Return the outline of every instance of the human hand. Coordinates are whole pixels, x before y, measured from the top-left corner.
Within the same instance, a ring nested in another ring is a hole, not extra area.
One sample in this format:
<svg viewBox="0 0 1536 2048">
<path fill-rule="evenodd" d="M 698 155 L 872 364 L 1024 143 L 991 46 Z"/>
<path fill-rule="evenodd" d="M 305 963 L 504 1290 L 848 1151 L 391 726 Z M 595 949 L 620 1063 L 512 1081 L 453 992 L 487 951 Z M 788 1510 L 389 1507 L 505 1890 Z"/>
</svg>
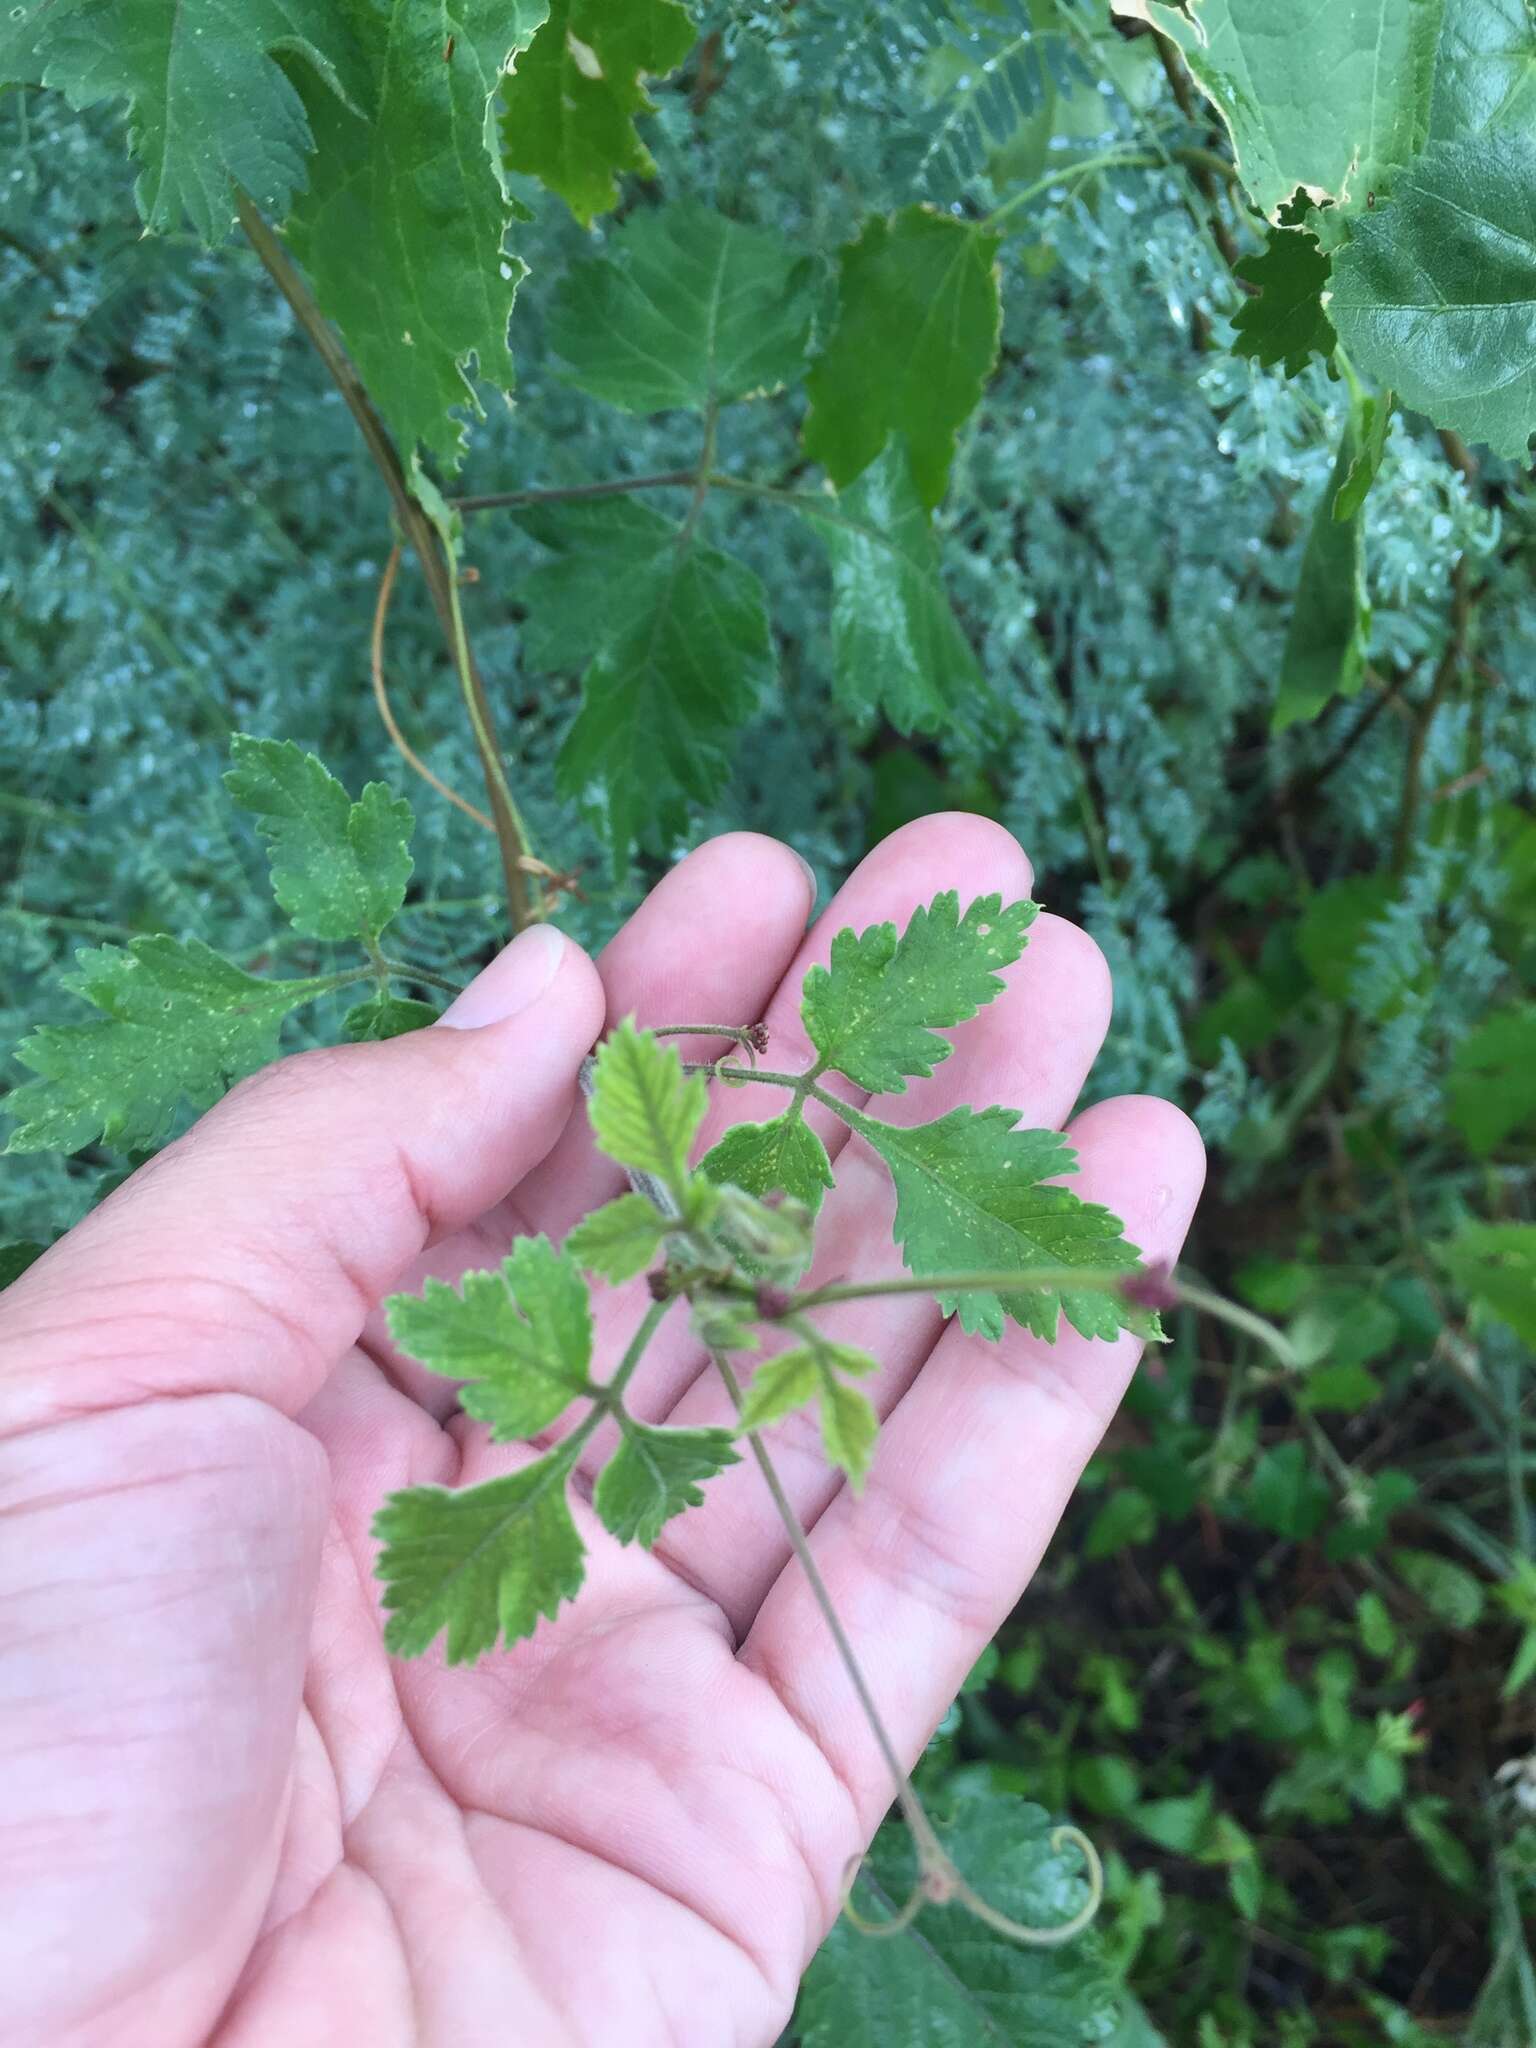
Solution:
<svg viewBox="0 0 1536 2048">
<path fill-rule="evenodd" d="M 388 1043 L 300 1055 L 247 1082 L 0 1296 L 0 2042 L 57 2048 L 386 2044 L 767 2048 L 838 1905 L 842 1875 L 889 1805 L 892 1785 L 754 1467 L 732 1467 L 650 1552 L 619 1546 L 586 1514 L 587 1584 L 555 1625 L 470 1669 L 386 1658 L 372 1573 L 371 1516 L 394 1487 L 488 1479 L 528 1457 L 457 1414 L 451 1387 L 398 1356 L 377 1309 L 383 1294 L 499 1260 L 516 1234 L 564 1231 L 623 1184 L 588 1139 L 575 1077 L 606 1019 L 767 1021 L 777 1051 L 800 1042 L 799 985 L 838 927 L 905 917 L 939 888 L 1028 895 L 1030 868 L 1000 828 L 959 814 L 910 825 L 870 855 L 807 937 L 808 882 L 787 849 L 746 834 L 717 839 L 669 873 L 595 967 L 552 931 L 526 933 L 459 999 L 444 1026 Z M 886 1423 L 863 1496 L 843 1488 L 802 1417 L 769 1433 L 781 1469 L 900 1751 L 911 1761 L 1031 1574 L 1137 1360 L 1135 1341 L 969 1339 L 924 1297 L 902 1295 L 827 1310 L 825 1327 L 883 1362 L 872 1392 Z M 955 1057 L 882 1114 L 921 1121 L 959 1102 L 1007 1102 L 1041 1127 L 1064 1123 L 1109 1022 L 1109 976 L 1084 934 L 1047 915 L 997 1001 L 955 1033 Z M 1203 1177 L 1199 1138 L 1171 1105 L 1124 1097 L 1072 1124 L 1083 1194 L 1112 1206 L 1149 1259 L 1176 1255 Z M 820 1225 L 815 1277 L 899 1270 L 885 1170 L 849 1139 Z M 629 1394 L 643 1420 L 725 1421 L 729 1406 L 682 1327 L 665 1326 Z M 643 1280 L 599 1302 L 599 1352 L 612 1359 L 638 1319 Z M 715 1101 L 706 1134 L 780 1106 L 750 1087 Z"/>
</svg>

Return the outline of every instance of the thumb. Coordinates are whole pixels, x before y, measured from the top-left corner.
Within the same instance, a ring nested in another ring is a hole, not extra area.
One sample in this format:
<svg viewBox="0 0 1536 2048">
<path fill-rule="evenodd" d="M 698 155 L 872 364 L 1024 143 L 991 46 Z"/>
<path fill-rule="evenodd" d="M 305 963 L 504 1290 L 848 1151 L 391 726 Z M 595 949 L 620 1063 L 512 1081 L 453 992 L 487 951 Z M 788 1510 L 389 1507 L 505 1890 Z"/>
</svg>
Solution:
<svg viewBox="0 0 1536 2048">
<path fill-rule="evenodd" d="M 500 1200 L 550 1149 L 573 1108 L 579 1065 L 604 1023 L 604 990 L 591 960 L 550 926 L 523 932 L 454 1003 L 437 1026 L 393 1041 L 309 1052 L 278 1062 L 246 1082 L 138 1173 L 6 1291 L 0 1306 L 0 1437 L 56 1419 L 158 1397 L 220 1390 L 249 1394 L 291 1415 L 301 1409 L 360 1331 L 368 1311 L 433 1237 L 462 1226 Z"/>
</svg>

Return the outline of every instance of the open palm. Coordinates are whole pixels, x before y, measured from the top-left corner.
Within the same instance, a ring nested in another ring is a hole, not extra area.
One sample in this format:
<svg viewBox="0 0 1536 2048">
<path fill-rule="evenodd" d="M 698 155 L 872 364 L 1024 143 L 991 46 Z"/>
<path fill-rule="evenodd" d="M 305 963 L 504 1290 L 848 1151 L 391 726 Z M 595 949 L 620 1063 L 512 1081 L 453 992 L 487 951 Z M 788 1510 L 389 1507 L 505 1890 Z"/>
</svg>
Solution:
<svg viewBox="0 0 1536 2048">
<path fill-rule="evenodd" d="M 799 1052 L 798 987 L 839 926 L 901 919 L 940 888 L 1027 895 L 1030 869 L 1009 836 L 976 818 L 944 817 L 899 832 L 867 860 L 807 937 L 807 879 L 786 848 L 743 834 L 712 842 L 668 875 L 595 968 L 551 933 L 525 934 L 456 1004 L 449 1029 L 284 1062 L 245 1086 L 120 1191 L 0 1300 L 0 2039 L 9 2044 L 401 2044 L 766 2048 L 837 1908 L 842 1874 L 888 1806 L 892 1786 L 754 1467 L 732 1467 L 649 1553 L 619 1546 L 586 1514 L 587 1585 L 556 1623 L 472 1669 L 392 1662 L 382 1649 L 368 1526 L 386 1491 L 413 1482 L 473 1483 L 535 1453 L 489 1443 L 437 1381 L 392 1350 L 377 1305 L 386 1292 L 495 1261 L 522 1232 L 561 1234 L 619 1185 L 587 1140 L 576 1069 L 606 1021 L 768 1023 L 778 1065 Z M 777 1459 L 898 1746 L 912 1758 L 1029 1576 L 1135 1362 L 1136 1344 L 968 1339 L 919 1297 L 829 1309 L 826 1327 L 881 1359 L 874 1397 L 887 1420 L 866 1492 L 855 1500 L 795 1422 L 771 1433 Z M 956 1056 L 887 1113 L 921 1121 L 959 1103 L 1007 1102 L 1037 1126 L 1064 1123 L 1109 1022 L 1109 977 L 1089 939 L 1046 916 L 999 1000 L 956 1034 Z M 1149 1256 L 1176 1253 L 1201 1182 L 1199 1141 L 1177 1110 L 1140 1097 L 1098 1105 L 1073 1125 L 1084 1194 L 1112 1205 Z M 884 1169 L 850 1139 L 820 1226 L 817 1278 L 898 1270 Z M 646 1420 L 726 1421 L 729 1405 L 678 1315 L 649 1350 L 629 1403 Z M 642 1313 L 642 1282 L 599 1302 L 600 1363 L 611 1363 Z M 717 1096 L 708 1131 L 779 1107 L 751 1089 Z"/>
</svg>

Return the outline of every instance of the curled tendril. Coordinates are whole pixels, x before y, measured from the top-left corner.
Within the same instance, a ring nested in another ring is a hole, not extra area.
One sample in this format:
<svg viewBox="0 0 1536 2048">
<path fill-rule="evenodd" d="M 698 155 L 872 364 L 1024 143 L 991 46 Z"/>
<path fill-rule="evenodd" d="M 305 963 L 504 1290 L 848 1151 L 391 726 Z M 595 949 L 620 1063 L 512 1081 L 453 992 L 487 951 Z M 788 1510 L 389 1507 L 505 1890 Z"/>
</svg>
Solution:
<svg viewBox="0 0 1536 2048">
<path fill-rule="evenodd" d="M 1105 1892 L 1102 1862 L 1093 1841 L 1074 1825 L 1055 1827 L 1048 1840 L 1054 1853 L 1076 1846 L 1087 1865 L 1088 1896 L 1083 1906 L 1067 1921 L 1048 1927 L 1034 1927 L 1007 1916 L 973 1890 L 934 1836 L 922 1841 L 923 1870 L 907 1901 L 891 1919 L 877 1922 L 867 1919 L 853 1904 L 852 1895 L 864 1858 L 852 1858 L 844 1875 L 842 1911 L 857 1931 L 870 1938 L 888 1938 L 908 1929 L 926 1904 L 957 1904 L 996 1933 L 1024 1947 L 1059 1947 L 1083 1934 L 1097 1914 Z"/>
<path fill-rule="evenodd" d="M 747 1077 L 729 1072 L 730 1063 L 744 1051 L 750 1067 L 756 1069 L 759 1053 L 766 1049 L 766 1030 L 760 1023 L 745 1027 L 716 1024 L 678 1025 L 657 1028 L 655 1035 L 662 1039 L 677 1036 L 728 1038 L 733 1042 L 733 1048 L 713 1063 L 713 1077 L 727 1087 L 739 1088 L 747 1085 Z"/>
</svg>

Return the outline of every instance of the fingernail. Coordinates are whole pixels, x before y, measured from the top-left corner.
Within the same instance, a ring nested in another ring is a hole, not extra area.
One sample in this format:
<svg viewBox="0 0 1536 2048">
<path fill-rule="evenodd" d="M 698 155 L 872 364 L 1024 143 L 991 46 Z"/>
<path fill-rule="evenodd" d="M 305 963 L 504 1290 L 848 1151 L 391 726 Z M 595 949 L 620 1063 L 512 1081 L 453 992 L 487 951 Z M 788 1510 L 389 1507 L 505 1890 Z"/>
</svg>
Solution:
<svg viewBox="0 0 1536 2048">
<path fill-rule="evenodd" d="M 819 883 L 814 870 L 808 860 L 795 849 L 791 849 L 806 878 L 809 891 L 809 910 L 814 910 L 819 896 Z"/>
<path fill-rule="evenodd" d="M 475 1029 L 508 1020 L 530 1007 L 548 990 L 559 969 L 566 950 L 566 941 L 555 927 L 543 923 L 526 929 L 457 996 L 438 1022 L 456 1029 Z"/>
</svg>

